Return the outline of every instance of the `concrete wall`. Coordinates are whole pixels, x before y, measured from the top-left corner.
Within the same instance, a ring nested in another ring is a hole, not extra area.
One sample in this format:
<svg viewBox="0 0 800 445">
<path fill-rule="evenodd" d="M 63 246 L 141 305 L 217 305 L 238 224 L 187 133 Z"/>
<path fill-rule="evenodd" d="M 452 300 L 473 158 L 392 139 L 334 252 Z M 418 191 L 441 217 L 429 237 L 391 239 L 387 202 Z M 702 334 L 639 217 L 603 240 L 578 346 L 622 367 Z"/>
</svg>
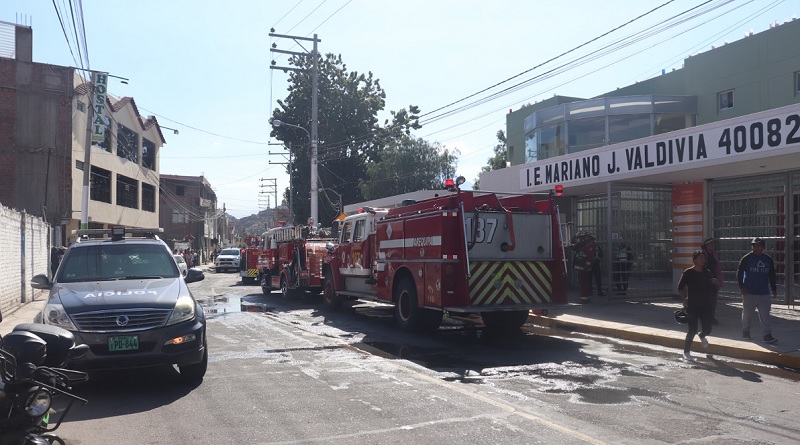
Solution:
<svg viewBox="0 0 800 445">
<path fill-rule="evenodd" d="M 0 205 L 0 249 L 3 253 L 4 260 L 0 262 L 0 315 L 7 314 L 13 311 L 23 303 L 46 297 L 43 291 L 33 289 L 29 283 L 34 274 L 49 273 L 50 228 L 45 221 L 32 215 L 16 211 Z"/>
</svg>

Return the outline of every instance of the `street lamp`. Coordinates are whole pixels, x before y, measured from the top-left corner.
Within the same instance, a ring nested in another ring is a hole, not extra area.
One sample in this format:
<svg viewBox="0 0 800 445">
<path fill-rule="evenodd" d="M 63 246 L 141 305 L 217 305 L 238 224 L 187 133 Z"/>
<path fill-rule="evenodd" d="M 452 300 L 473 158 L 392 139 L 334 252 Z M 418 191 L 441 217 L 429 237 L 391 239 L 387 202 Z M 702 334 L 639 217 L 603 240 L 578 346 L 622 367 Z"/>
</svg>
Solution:
<svg viewBox="0 0 800 445">
<path fill-rule="evenodd" d="M 312 153 L 310 165 L 311 171 L 310 183 L 311 201 L 311 217 L 315 225 L 318 221 L 318 190 L 317 153 L 317 141 L 312 136 L 310 132 L 303 127 L 298 125 L 292 124 L 275 119 L 271 121 L 272 126 L 277 127 L 283 126 L 303 130 L 308 135 L 312 148 Z"/>
</svg>

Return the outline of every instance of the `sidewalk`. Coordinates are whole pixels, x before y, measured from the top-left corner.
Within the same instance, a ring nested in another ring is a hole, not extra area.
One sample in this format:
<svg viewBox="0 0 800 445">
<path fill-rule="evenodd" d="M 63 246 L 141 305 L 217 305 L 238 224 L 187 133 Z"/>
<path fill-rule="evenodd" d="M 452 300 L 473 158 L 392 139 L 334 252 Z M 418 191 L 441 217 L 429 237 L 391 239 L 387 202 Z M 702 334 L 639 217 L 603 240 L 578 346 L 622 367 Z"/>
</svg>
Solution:
<svg viewBox="0 0 800 445">
<path fill-rule="evenodd" d="M 591 303 L 563 310 L 550 309 L 547 316 L 530 314 L 528 321 L 533 324 L 562 330 L 595 334 L 662 346 L 674 349 L 676 360 L 681 356 L 687 327 L 676 322 L 673 317 L 673 312 L 681 307 L 681 303 L 673 298 L 650 299 L 638 301 L 610 301 L 604 297 L 594 297 Z M 697 337 L 692 347 L 693 355 L 701 359 L 706 354 L 711 354 L 757 361 L 772 365 L 800 370 L 800 308 L 790 309 L 784 304 L 777 303 L 772 305 L 772 335 L 778 339 L 778 343 L 768 344 L 761 341 L 763 335 L 758 321 L 754 320 L 751 330 L 752 340 L 741 340 L 741 302 L 723 299 L 718 302 L 717 318 L 721 324 L 713 326 L 713 331 L 708 337 L 709 347 L 703 350 Z M 18 324 L 32 322 L 39 314 L 46 300 L 44 295 L 34 301 L 23 305 L 13 312 L 5 315 L 0 325 L 0 335 L 5 335 Z M 206 273 L 211 269 L 210 265 L 201 265 Z"/>
<path fill-rule="evenodd" d="M 673 312 L 683 307 L 680 301 L 669 297 L 636 301 L 609 301 L 604 297 L 594 297 L 591 303 L 561 311 L 549 310 L 547 315 L 529 315 L 529 323 L 563 330 L 595 334 L 673 348 L 677 359 L 681 356 L 687 328 L 686 324 L 678 324 L 674 319 Z M 706 353 L 761 362 L 768 364 L 800 370 L 800 308 L 790 309 L 785 304 L 773 303 L 771 312 L 772 318 L 772 335 L 779 341 L 772 344 L 762 342 L 763 333 L 756 316 L 751 327 L 751 340 L 742 340 L 741 315 L 741 302 L 723 299 L 718 302 L 716 317 L 720 324 L 713 326 L 712 333 L 708 336 L 709 348 L 703 349 L 697 336 L 692 346 L 693 355 L 702 360 Z"/>
</svg>

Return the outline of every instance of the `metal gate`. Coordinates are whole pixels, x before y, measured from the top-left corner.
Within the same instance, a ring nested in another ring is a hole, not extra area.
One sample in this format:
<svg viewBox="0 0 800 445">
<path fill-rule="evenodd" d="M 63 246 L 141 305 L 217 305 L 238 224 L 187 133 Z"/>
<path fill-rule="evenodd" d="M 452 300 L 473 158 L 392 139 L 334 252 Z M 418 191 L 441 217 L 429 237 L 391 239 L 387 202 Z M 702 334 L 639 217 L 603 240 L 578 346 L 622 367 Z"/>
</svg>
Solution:
<svg viewBox="0 0 800 445">
<path fill-rule="evenodd" d="M 779 299 L 791 305 L 798 296 L 798 274 L 800 270 L 800 173 L 781 174 L 712 182 L 710 190 L 713 236 L 718 239 L 718 249 L 725 282 L 720 292 L 721 297 L 740 298 L 736 275 L 738 264 L 742 256 L 751 250 L 750 240 L 757 236 L 766 239 L 766 252 L 775 260 Z"/>
<path fill-rule="evenodd" d="M 604 251 L 603 266 L 603 279 L 609 299 L 626 299 L 670 296 L 673 292 L 671 263 L 672 253 L 672 243 L 670 226 L 672 205 L 671 186 L 608 183 L 607 194 L 581 197 L 577 198 L 575 219 L 577 230 L 586 230 L 596 236 L 598 243 Z"/>
</svg>

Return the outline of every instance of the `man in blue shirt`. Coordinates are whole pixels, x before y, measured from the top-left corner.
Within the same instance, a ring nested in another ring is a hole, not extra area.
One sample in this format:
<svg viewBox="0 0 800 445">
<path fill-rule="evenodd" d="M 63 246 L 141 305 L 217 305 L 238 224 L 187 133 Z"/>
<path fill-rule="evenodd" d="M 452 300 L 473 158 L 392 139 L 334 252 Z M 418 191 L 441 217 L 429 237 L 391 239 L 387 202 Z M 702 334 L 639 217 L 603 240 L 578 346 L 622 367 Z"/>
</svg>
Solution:
<svg viewBox="0 0 800 445">
<path fill-rule="evenodd" d="M 778 340 L 772 336 L 770 315 L 771 298 L 777 298 L 776 277 L 774 263 L 772 258 L 764 253 L 765 247 L 765 241 L 759 237 L 755 237 L 751 243 L 752 251 L 742 257 L 738 266 L 737 278 L 743 300 L 742 326 L 744 339 L 750 339 L 750 326 L 754 313 L 758 308 L 758 317 L 763 330 L 763 341 L 767 343 L 774 343 Z"/>
</svg>

